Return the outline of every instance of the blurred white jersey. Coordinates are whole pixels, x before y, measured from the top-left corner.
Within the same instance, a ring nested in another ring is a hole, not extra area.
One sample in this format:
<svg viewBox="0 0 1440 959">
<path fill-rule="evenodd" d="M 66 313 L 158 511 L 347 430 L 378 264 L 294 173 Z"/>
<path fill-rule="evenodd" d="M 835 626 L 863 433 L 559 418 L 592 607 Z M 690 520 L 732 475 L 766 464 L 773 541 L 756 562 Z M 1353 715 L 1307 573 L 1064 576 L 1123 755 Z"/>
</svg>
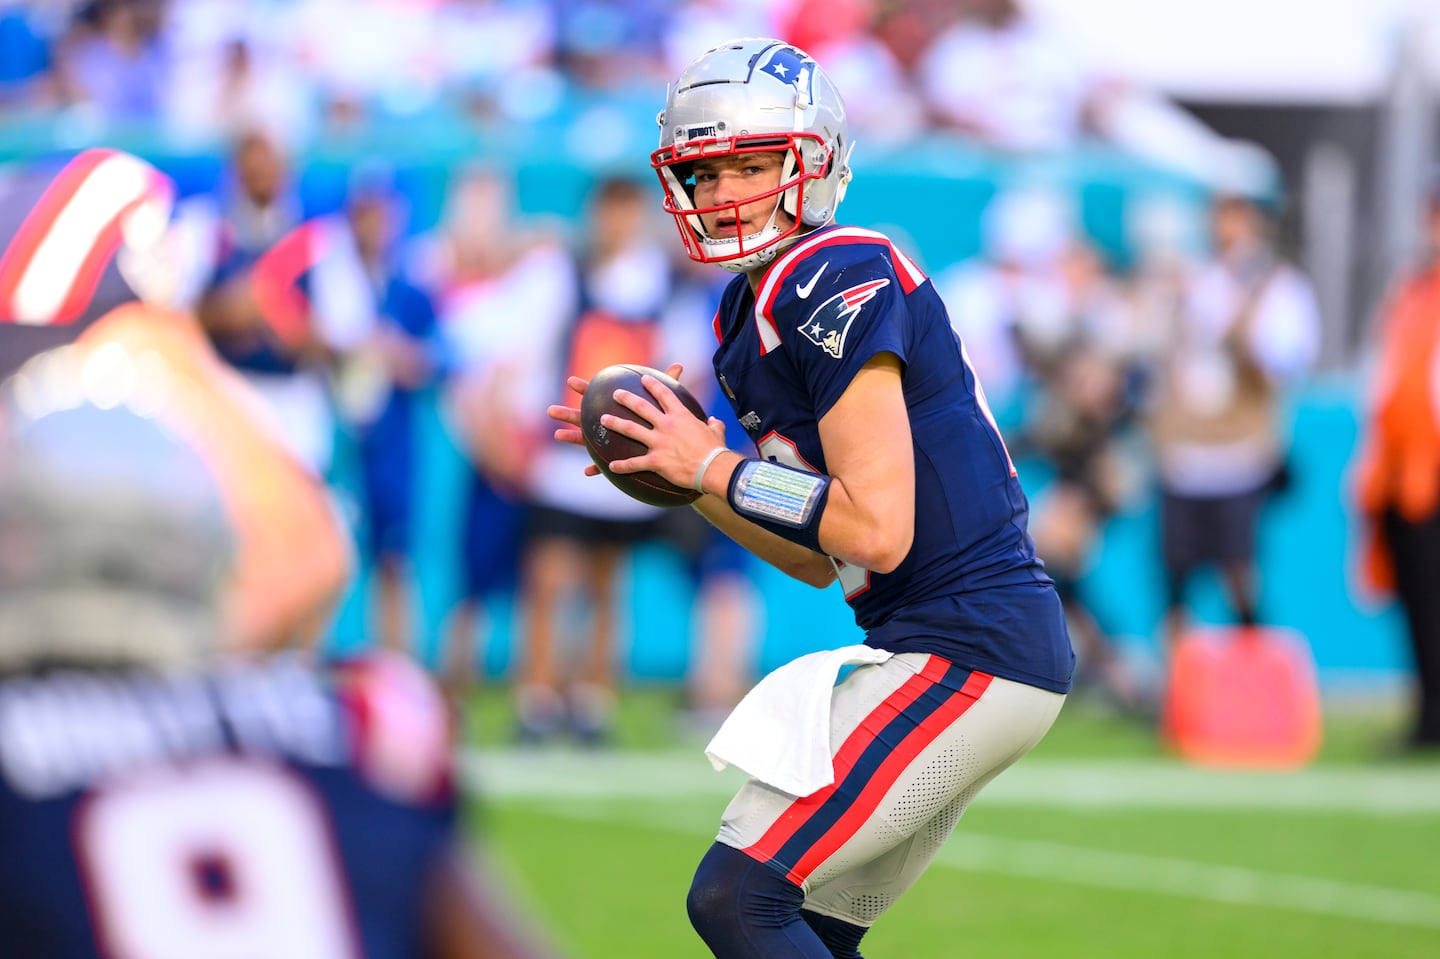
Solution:
<svg viewBox="0 0 1440 959">
<path fill-rule="evenodd" d="M 663 249 L 653 245 L 639 245 L 584 271 L 583 292 L 577 303 L 578 316 L 549 351 L 551 375 L 541 381 L 555 385 L 547 401 L 577 404 L 580 397 L 563 387 L 568 371 L 585 377 L 614 362 L 633 362 L 662 367 L 687 351 L 668 329 L 669 301 L 673 286 L 671 264 Z M 592 461 L 582 447 L 553 443 L 540 448 L 532 476 L 531 500 L 539 505 L 604 520 L 630 521 L 651 519 L 662 510 L 629 497 L 602 478 L 584 475 L 585 467 Z M 606 332 L 594 333 L 595 326 L 610 327 Z"/>
</svg>

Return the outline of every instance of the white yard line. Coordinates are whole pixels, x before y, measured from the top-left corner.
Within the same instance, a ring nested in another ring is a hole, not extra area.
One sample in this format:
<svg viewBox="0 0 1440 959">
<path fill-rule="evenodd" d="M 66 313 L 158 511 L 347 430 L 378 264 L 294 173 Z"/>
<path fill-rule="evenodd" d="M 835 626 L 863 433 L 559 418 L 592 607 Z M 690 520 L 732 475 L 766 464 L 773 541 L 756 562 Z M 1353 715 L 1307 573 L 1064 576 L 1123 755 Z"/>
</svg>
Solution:
<svg viewBox="0 0 1440 959">
<path fill-rule="evenodd" d="M 979 795 L 979 804 L 1138 809 L 1261 810 L 1429 816 L 1440 815 L 1440 767 L 1320 767 L 1285 773 L 1208 770 L 1166 760 L 1094 761 L 1026 759 L 1000 776 Z M 734 768 L 716 774 L 698 749 L 691 751 L 595 754 L 561 751 L 469 750 L 460 759 L 469 785 L 480 793 L 500 798 L 566 796 L 594 798 L 656 796 L 728 796 L 744 778 Z"/>
<path fill-rule="evenodd" d="M 1134 893 L 1153 894 L 1232 905 L 1274 908 L 1316 916 L 1440 930 L 1440 896 L 1414 890 L 1392 888 L 1181 859 L 1109 851 L 1086 847 L 960 832 L 941 849 L 934 866 L 982 874 L 1003 875 Z M 574 804 L 554 795 L 541 803 L 548 814 L 575 820 L 616 823 L 698 837 L 715 823 L 697 824 L 697 817 L 676 808 L 639 807 L 621 803 Z"/>
<path fill-rule="evenodd" d="M 1414 891 L 1176 859 L 1106 851 L 1070 845 L 957 833 L 941 851 L 936 863 L 960 870 L 1015 876 L 1133 892 L 1154 893 L 1214 902 L 1278 908 L 1317 915 L 1418 927 L 1440 929 L 1440 896 Z"/>
</svg>

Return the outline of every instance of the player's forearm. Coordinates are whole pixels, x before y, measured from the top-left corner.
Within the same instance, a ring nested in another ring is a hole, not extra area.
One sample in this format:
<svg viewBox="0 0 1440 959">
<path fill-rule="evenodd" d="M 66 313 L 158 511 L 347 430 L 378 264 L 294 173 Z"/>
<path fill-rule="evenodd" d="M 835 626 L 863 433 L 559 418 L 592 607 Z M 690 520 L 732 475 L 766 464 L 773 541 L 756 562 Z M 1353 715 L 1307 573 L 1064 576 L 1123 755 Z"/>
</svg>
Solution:
<svg viewBox="0 0 1440 959">
<path fill-rule="evenodd" d="M 693 505 L 707 520 L 753 554 L 791 577 L 818 588 L 827 587 L 835 578 L 835 568 L 828 557 L 786 540 L 766 530 L 737 514 L 724 496 L 708 493 Z"/>
<path fill-rule="evenodd" d="M 867 475 L 871 467 L 857 467 L 860 487 L 872 489 L 872 494 L 862 499 L 853 496 L 848 485 L 840 477 L 825 477 L 773 463 L 759 464 L 727 449 L 703 469 L 701 488 L 714 503 L 701 510 L 712 522 L 752 552 L 793 577 L 820 587 L 831 581 L 831 556 L 847 564 L 885 573 L 891 572 L 904 560 L 914 540 L 914 504 L 906 486 Z M 797 510 L 798 531 L 791 535 L 772 526 L 777 503 L 787 504 Z M 736 470 L 746 470 L 744 502 L 734 500 Z M 794 487 L 793 475 L 805 476 L 815 486 L 807 492 Z M 760 488 L 755 516 L 747 507 L 753 491 Z M 904 477 L 908 472 L 901 456 L 895 467 Z"/>
</svg>

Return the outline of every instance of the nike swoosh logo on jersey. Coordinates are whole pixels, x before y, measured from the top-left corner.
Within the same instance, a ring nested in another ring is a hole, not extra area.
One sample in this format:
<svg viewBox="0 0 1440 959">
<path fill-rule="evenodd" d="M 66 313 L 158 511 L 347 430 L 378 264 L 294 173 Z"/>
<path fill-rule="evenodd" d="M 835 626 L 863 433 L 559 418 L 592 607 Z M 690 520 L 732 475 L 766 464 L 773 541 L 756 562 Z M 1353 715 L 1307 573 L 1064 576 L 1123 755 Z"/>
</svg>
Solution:
<svg viewBox="0 0 1440 959">
<path fill-rule="evenodd" d="M 796 289 L 799 298 L 803 299 L 807 299 L 815 287 L 820 277 L 825 271 L 828 266 L 827 260 L 812 276 L 806 284 L 802 285 L 797 284 Z"/>
</svg>

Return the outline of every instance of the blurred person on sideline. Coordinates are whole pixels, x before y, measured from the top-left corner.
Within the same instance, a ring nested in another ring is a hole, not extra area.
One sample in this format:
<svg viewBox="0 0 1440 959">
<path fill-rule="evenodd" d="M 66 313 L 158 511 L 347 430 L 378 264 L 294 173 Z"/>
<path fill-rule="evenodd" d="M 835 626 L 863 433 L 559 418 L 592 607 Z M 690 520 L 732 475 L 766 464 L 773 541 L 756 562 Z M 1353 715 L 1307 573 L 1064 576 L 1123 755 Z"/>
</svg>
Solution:
<svg viewBox="0 0 1440 959">
<path fill-rule="evenodd" d="M 324 484 L 280 443 L 281 427 L 246 384 L 216 356 L 191 310 L 211 271 L 208 221 L 174 205 L 174 184 L 152 165 L 121 151 L 94 148 L 52 164 L 39 162 L 9 168 L 0 179 L 0 379 L 39 352 L 74 341 L 92 350 L 123 348 L 164 366 L 163 384 L 182 398 L 166 409 L 214 468 L 236 530 L 237 550 L 232 572 L 229 632 L 242 649 L 314 644 L 348 584 L 355 564 L 350 540 Z"/>
<path fill-rule="evenodd" d="M 1037 455 L 1053 473 L 1035 504 L 1031 524 L 1036 547 L 1062 598 L 1077 656 L 1075 688 L 1097 690 L 1127 712 L 1142 708 L 1146 696 L 1115 646 L 1102 614 L 1087 595 L 1084 579 L 1092 566 L 1106 522 L 1140 494 L 1144 470 L 1134 437 L 1143 380 L 1135 313 L 1123 285 L 1107 270 L 1102 254 L 1086 241 L 1076 239 L 1063 254 L 1060 270 L 1065 297 L 1063 323 L 1041 336 L 1029 335 L 1022 325 L 1019 346 L 1033 385 L 1015 447 L 1017 455 Z"/>
<path fill-rule="evenodd" d="M 522 742 L 543 742 L 566 727 L 584 745 L 602 745 L 609 739 L 616 697 L 623 619 L 618 592 L 621 575 L 635 545 L 660 538 L 663 510 L 630 498 L 607 483 L 591 483 L 582 471 L 590 458 L 581 448 L 547 443 L 536 450 L 527 493 L 528 510 L 521 571 L 521 598 L 524 620 L 520 667 L 515 687 L 518 734 Z M 572 398 L 567 381 L 618 363 L 660 364 L 672 347 L 667 341 L 664 322 L 675 284 L 670 256 L 654 235 L 654 212 L 646 185 L 628 176 L 603 177 L 591 189 L 584 215 L 583 239 L 575 253 L 573 298 L 568 322 L 550 348 L 553 390 L 548 399 Z"/>
<path fill-rule="evenodd" d="M 1211 206 L 1212 254 L 1196 268 L 1178 312 L 1170 318 L 1147 404 L 1159 486 L 1162 561 L 1165 574 L 1165 639 L 1173 644 L 1188 628 L 1187 587 L 1198 568 L 1213 565 L 1221 574 L 1236 621 L 1247 627 L 1261 623 L 1256 555 L 1260 511 L 1268 498 L 1290 482 L 1287 433 L 1281 420 L 1286 388 L 1313 365 L 1319 349 L 1320 319 L 1312 282 L 1278 250 L 1269 215 L 1257 199 L 1234 194 L 1216 195 Z"/>
<path fill-rule="evenodd" d="M 1066 608 L 1077 658 L 1076 686 L 1096 688 L 1126 710 L 1138 707 L 1142 695 L 1084 592 L 1083 582 L 1105 521 L 1135 492 L 1137 480 L 1125 439 L 1135 401 L 1137 334 L 1135 313 L 1118 281 L 1108 273 L 1098 251 L 1076 230 L 1072 199 L 1051 185 L 1019 184 L 994 197 L 982 214 L 983 255 L 945 268 L 934 280 L 1000 419 L 1017 431 L 1011 449 L 1020 457 L 1037 456 L 1053 475 L 1032 504 L 1031 530 L 1040 556 L 1054 579 Z"/>
<path fill-rule="evenodd" d="M 687 736 L 712 736 L 759 676 L 760 647 L 765 627 L 765 605 L 756 578 L 753 555 L 690 510 L 676 510 L 663 518 L 662 534 L 678 548 L 686 565 L 692 589 L 691 642 L 684 680 L 680 730 Z"/>
<path fill-rule="evenodd" d="M 434 382 L 440 367 L 435 308 L 430 296 L 405 274 L 402 255 L 402 198 L 391 170 L 363 164 L 352 174 L 344 216 L 349 233 L 348 253 L 371 293 L 369 330 L 352 349 L 338 357 L 333 387 L 341 419 L 357 440 L 364 555 L 374 563 L 377 586 L 375 602 L 376 639 L 386 648 L 408 653 L 413 651 L 413 558 L 418 456 L 416 437 L 419 391 Z"/>
<path fill-rule="evenodd" d="M 1031 373 L 1027 365 L 1025 343 L 1039 344 L 1063 337 L 1067 324 L 1066 256 L 1076 238 L 1071 198 L 1045 184 L 1018 184 L 993 197 L 981 214 L 981 255 L 954 263 L 940 271 L 932 281 L 946 304 L 956 332 L 966 344 L 974 369 L 984 384 L 994 410 L 1004 421 L 1012 407 L 1022 406 Z"/>
<path fill-rule="evenodd" d="M 236 557 L 225 497 L 211 461 L 168 425 L 166 408 L 187 398 L 165 390 L 166 360 L 112 342 L 98 348 L 65 345 L 31 359 L 0 397 L 0 838 L 8 867 L 0 875 L 0 938 L 10 959 L 89 959 L 112 955 L 367 957 L 371 959 L 533 959 L 553 955 L 489 871 L 480 847 L 466 841 L 460 823 L 447 712 L 423 673 L 396 656 L 324 666 L 301 654 L 240 655 L 227 629 L 225 572 Z"/>
<path fill-rule="evenodd" d="M 1430 182 L 1423 211 L 1423 249 L 1417 263 L 1402 275 L 1379 311 L 1375 339 L 1377 359 L 1356 462 L 1356 497 L 1365 539 L 1361 581 L 1373 596 L 1397 598 L 1403 610 L 1417 687 L 1411 722 L 1403 744 L 1409 750 L 1440 751 L 1440 598 L 1435 587 L 1440 580 L 1440 405 L 1440 203 L 1440 173 L 1437 169 Z"/>
<path fill-rule="evenodd" d="M 711 736 L 756 680 L 766 619 L 764 599 L 757 582 L 756 557 L 694 510 L 667 510 L 662 519 L 662 532 L 683 558 L 692 588 L 691 645 L 684 678 L 680 728 L 686 737 Z M 711 326 L 730 276 L 684 256 L 676 266 L 676 283 L 664 323 L 673 354 L 686 369 L 703 367 L 714 347 Z M 694 391 L 698 401 L 726 424 L 728 434 L 740 436 L 744 429 L 713 379 Z"/>
<path fill-rule="evenodd" d="M 212 283 L 198 305 L 198 314 L 219 355 L 245 378 L 275 413 L 294 452 L 318 475 L 327 477 L 332 463 L 335 420 L 328 388 L 326 367 L 331 355 L 321 329 L 321 318 L 312 313 L 316 301 L 297 286 L 317 261 L 324 231 L 319 224 L 304 224 L 298 194 L 290 179 L 287 159 L 280 141 L 265 128 L 251 127 L 236 137 L 230 149 L 228 177 L 216 198 L 220 254 Z M 351 299 L 361 296 L 357 284 L 352 283 Z"/>
<path fill-rule="evenodd" d="M 539 410 L 548 399 L 549 369 L 545 359 L 568 316 L 574 294 L 573 268 L 563 243 L 549 231 L 524 223 L 517 210 L 513 175 L 497 168 L 479 167 L 460 170 L 450 183 L 442 225 L 430 242 L 420 270 L 435 302 L 447 376 L 441 397 L 449 427 L 467 463 L 456 545 L 460 575 L 457 597 L 447 619 L 437 666 L 453 699 L 463 703 L 484 659 L 478 638 L 493 634 L 488 602 L 516 591 L 525 498 L 536 449 L 544 439 Z"/>
<path fill-rule="evenodd" d="M 800 657 L 763 678 L 732 713 L 706 750 L 713 764 L 739 766 L 750 775 L 724 814 L 718 837 L 699 863 L 686 902 L 692 925 L 717 958 L 858 957 L 862 937 L 928 867 L 978 790 L 1041 741 L 1064 703 L 1074 663 L 1060 600 L 1028 536 L 1026 496 L 943 304 L 925 275 L 885 235 L 834 222 L 852 172 L 843 100 L 817 62 L 783 41 L 745 37 L 704 52 L 668 89 L 654 165 L 688 255 L 735 273 L 713 322 L 717 382 L 761 456 L 750 458 L 727 447 L 720 419 L 699 422 L 659 380 L 645 383 L 657 402 L 621 390 L 613 398 L 651 426 L 606 414 L 600 424 L 647 446 L 647 454 L 610 464 L 619 473 L 654 470 L 670 482 L 704 492 L 694 508 L 761 558 L 810 586 L 840 584 L 867 641 Z M 579 409 L 556 405 L 557 441 L 581 444 Z"/>
</svg>

